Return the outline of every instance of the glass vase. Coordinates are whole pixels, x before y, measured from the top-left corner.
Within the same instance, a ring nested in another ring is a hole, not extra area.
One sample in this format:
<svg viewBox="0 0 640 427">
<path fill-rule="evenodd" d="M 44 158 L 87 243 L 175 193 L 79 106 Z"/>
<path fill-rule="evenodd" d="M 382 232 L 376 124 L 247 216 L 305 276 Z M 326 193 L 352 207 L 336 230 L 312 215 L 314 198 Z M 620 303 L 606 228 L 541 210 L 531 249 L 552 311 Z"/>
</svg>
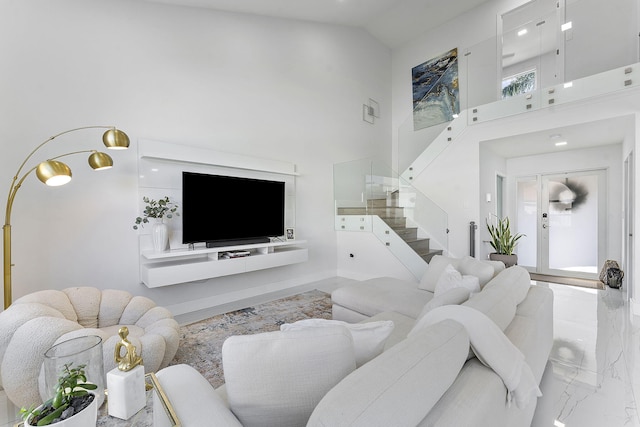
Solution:
<svg viewBox="0 0 640 427">
<path fill-rule="evenodd" d="M 102 404 L 105 396 L 104 390 L 105 386 L 105 380 L 103 362 L 102 338 L 93 335 L 74 338 L 55 345 L 45 352 L 44 365 L 45 384 L 47 396 L 43 396 L 43 400 L 51 398 L 55 393 L 57 384 L 65 365 L 69 365 L 72 368 L 81 365 L 85 365 L 85 372 L 87 381 L 96 385 L 98 389 L 91 391 L 95 396 L 99 408 Z"/>
</svg>

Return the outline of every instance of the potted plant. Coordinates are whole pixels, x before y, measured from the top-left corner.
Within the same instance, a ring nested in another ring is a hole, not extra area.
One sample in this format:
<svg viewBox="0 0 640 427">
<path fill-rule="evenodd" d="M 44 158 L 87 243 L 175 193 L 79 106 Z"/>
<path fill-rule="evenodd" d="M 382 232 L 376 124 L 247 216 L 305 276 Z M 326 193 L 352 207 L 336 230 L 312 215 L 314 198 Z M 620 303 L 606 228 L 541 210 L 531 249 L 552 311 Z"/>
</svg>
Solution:
<svg viewBox="0 0 640 427">
<path fill-rule="evenodd" d="M 514 251 L 519 239 L 526 235 L 520 233 L 512 234 L 510 227 L 510 222 L 508 216 L 501 219 L 498 219 L 495 225 L 486 220 L 486 224 L 491 237 L 490 243 L 495 252 L 490 254 L 489 257 L 491 260 L 502 261 L 506 267 L 509 267 L 517 264 L 517 256 Z"/>
<path fill-rule="evenodd" d="M 73 368 L 70 364 L 66 364 L 58 379 L 58 383 L 53 397 L 34 409 L 27 409 L 23 407 L 20 412 L 25 422 L 25 426 L 43 426 L 54 425 L 58 427 L 80 427 L 95 426 L 97 419 L 97 398 L 88 391 L 97 389 L 97 384 L 88 383 L 83 364 Z"/>
<path fill-rule="evenodd" d="M 149 223 L 149 217 L 158 220 L 153 225 L 151 234 L 155 251 L 161 252 L 167 249 L 169 236 L 167 227 L 164 223 L 164 218 L 171 219 L 174 214 L 179 217 L 178 205 L 171 201 L 168 195 L 158 200 L 151 199 L 145 196 L 142 200 L 146 205 L 142 215 L 136 218 L 133 227 L 136 231 L 139 226 L 144 227 L 144 224 Z"/>
</svg>

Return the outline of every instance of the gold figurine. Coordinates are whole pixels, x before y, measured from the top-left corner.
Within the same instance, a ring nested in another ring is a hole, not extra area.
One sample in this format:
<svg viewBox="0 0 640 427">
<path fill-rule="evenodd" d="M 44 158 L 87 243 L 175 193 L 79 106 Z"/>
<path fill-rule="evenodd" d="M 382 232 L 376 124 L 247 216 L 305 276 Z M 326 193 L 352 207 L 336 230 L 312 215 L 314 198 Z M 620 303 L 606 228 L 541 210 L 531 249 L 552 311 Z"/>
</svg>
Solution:
<svg viewBox="0 0 640 427">
<path fill-rule="evenodd" d="M 115 347 L 114 358 L 119 370 L 125 372 L 129 371 L 135 367 L 143 364 L 142 358 L 136 354 L 136 348 L 127 338 L 129 332 L 128 327 L 124 326 L 119 329 L 119 336 L 121 337 L 121 341 L 117 343 Z M 121 355 L 121 350 L 124 346 L 125 352 L 124 356 Z"/>
</svg>

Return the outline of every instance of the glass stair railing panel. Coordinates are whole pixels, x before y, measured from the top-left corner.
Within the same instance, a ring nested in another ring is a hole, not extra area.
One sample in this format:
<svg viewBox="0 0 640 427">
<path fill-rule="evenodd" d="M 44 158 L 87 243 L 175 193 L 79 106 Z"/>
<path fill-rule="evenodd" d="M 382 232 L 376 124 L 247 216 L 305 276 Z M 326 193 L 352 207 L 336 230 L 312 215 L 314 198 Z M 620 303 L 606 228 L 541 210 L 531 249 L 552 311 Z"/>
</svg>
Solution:
<svg viewBox="0 0 640 427">
<path fill-rule="evenodd" d="M 425 261 L 411 246 L 407 245 L 406 241 L 399 235 L 387 223 L 377 216 L 372 216 L 372 227 L 373 233 L 387 248 L 412 274 L 418 280 L 420 280 L 428 268 L 428 264 Z"/>
<path fill-rule="evenodd" d="M 426 148 L 421 152 L 417 153 L 414 144 L 417 136 L 412 136 L 412 139 L 402 138 L 403 133 L 401 128 L 398 141 L 399 159 L 405 158 L 407 162 L 402 162 L 403 166 L 399 168 L 401 172 L 400 178 L 409 183 L 413 181 L 421 171 L 422 171 L 435 159 L 459 136 L 466 130 L 467 111 L 463 110 L 456 119 L 443 125 L 438 134 L 434 136 L 428 134 L 422 130 L 422 136 L 432 138 L 427 145 L 423 139 L 420 144 Z M 409 149 L 416 156 L 412 158 L 406 154 Z M 413 118 L 408 118 L 409 123 Z"/>
<path fill-rule="evenodd" d="M 403 249 L 396 251 L 400 245 L 396 242 L 390 250 L 404 263 L 407 262 L 404 255 L 407 247 L 412 251 L 412 258 L 419 257 L 423 263 L 428 262 L 433 255 L 442 253 L 447 250 L 446 230 L 447 214 L 427 198 L 411 187 L 410 183 L 404 181 L 389 167 L 381 162 L 370 160 L 361 160 L 334 165 L 334 187 L 336 212 L 335 229 L 341 231 L 375 232 L 376 221 L 381 220 L 392 233 L 377 234 L 385 239 L 380 240 L 386 244 L 390 234 L 404 242 Z M 421 208 L 433 210 L 427 213 L 420 212 Z M 344 182 L 349 179 L 353 182 Z M 432 221 L 432 224 L 423 221 Z M 410 218 L 406 217 L 408 211 Z M 416 271 L 413 266 L 411 271 Z"/>
<path fill-rule="evenodd" d="M 371 220 L 366 218 L 368 214 L 367 201 L 370 197 L 375 185 L 372 181 L 372 176 L 371 169 L 372 165 L 370 159 L 365 159 L 334 164 L 333 172 L 334 192 L 335 230 L 371 232 Z"/>
<path fill-rule="evenodd" d="M 616 69 L 638 62 L 638 3 L 633 0 L 609 0 L 605 1 L 583 0 L 565 0 L 560 2 L 560 13 L 562 17 L 561 30 L 564 53 L 560 55 L 564 59 L 562 79 L 559 83 L 573 81 L 602 73 L 609 70 Z"/>
<path fill-rule="evenodd" d="M 422 245 L 420 252 L 428 262 L 433 255 L 445 253 L 448 247 L 448 216 L 446 212 L 432 200 L 416 189 L 410 183 L 401 181 L 400 184 L 398 194 L 399 205 L 403 207 L 406 218 L 407 227 L 418 227 L 418 239 L 429 239 L 428 245 Z"/>
</svg>

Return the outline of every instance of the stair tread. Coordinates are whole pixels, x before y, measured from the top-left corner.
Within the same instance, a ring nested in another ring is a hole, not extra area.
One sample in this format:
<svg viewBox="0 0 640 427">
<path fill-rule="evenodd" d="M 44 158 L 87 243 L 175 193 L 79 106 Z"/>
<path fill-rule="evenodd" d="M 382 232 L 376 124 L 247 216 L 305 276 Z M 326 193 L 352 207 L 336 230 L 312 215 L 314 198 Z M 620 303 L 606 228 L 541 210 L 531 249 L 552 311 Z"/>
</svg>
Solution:
<svg viewBox="0 0 640 427">
<path fill-rule="evenodd" d="M 391 212 L 403 213 L 403 207 L 393 205 L 398 199 L 398 191 L 392 192 L 392 200 L 389 205 L 387 198 L 380 198 L 368 199 L 367 206 L 347 207 L 338 208 L 341 215 L 376 215 L 386 223 L 405 243 L 411 247 L 416 254 L 428 263 L 433 256 L 442 254 L 444 250 L 438 249 L 429 248 L 430 238 L 418 238 L 411 235 L 417 232 L 419 227 L 406 227 L 406 216 L 389 216 Z M 379 203 L 387 203 L 386 205 L 376 205 Z"/>
</svg>

